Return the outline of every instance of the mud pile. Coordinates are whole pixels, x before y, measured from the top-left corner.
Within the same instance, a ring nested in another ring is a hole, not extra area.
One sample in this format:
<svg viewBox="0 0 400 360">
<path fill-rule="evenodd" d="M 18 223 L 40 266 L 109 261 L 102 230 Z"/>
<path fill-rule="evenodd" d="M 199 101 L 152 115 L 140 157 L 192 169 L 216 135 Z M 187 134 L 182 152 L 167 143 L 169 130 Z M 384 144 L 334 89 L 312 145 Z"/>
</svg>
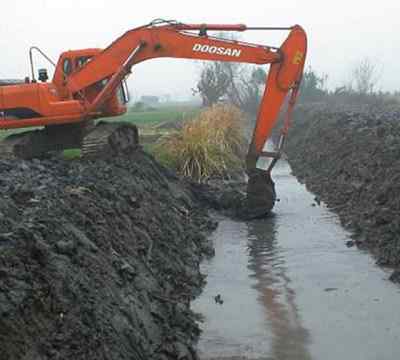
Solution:
<svg viewBox="0 0 400 360">
<path fill-rule="evenodd" d="M 379 264 L 400 267 L 400 110 L 396 107 L 347 106 L 339 108 L 321 104 L 301 106 L 296 113 L 293 129 L 290 134 L 286 150 L 294 172 L 298 177 L 304 181 L 309 189 L 317 194 L 327 205 L 338 213 L 343 224 L 353 231 L 356 245 L 370 248 L 376 256 Z"/>
<path fill-rule="evenodd" d="M 271 216 L 273 207 L 276 201 L 275 184 L 269 177 L 265 176 L 264 172 L 260 171 L 260 175 L 256 178 L 257 174 L 252 178 L 252 182 L 238 182 L 230 180 L 219 180 L 211 182 L 207 184 L 191 184 L 194 191 L 197 195 L 198 200 L 203 203 L 206 208 L 211 208 L 226 216 L 238 221 L 250 221 L 265 218 Z"/>
<path fill-rule="evenodd" d="M 191 359 L 196 358 L 192 345 L 199 334 L 196 317 L 190 310 L 189 303 L 200 290 L 205 280 L 199 271 L 199 263 L 203 257 L 213 252 L 205 234 L 216 226 L 198 206 L 190 190 L 182 185 L 175 176 L 157 164 L 151 157 L 139 151 L 130 156 L 92 162 L 76 161 L 68 162 L 58 159 L 23 161 L 0 161 L 0 306 L 0 360 L 27 359 Z"/>
</svg>

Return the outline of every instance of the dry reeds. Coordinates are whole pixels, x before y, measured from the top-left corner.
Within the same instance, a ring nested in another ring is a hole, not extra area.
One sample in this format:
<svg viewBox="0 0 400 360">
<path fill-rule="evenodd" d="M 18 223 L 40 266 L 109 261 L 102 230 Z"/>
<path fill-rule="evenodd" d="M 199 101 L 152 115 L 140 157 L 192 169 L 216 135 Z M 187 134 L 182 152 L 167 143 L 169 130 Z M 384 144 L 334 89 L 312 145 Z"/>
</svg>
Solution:
<svg viewBox="0 0 400 360">
<path fill-rule="evenodd" d="M 234 106 L 222 104 L 216 105 L 203 111 L 194 119 L 185 124 L 179 132 L 168 136 L 157 147 L 155 152 L 160 160 L 174 167 L 183 176 L 190 177 L 198 182 L 202 182 L 212 177 L 227 177 L 232 170 L 236 170 L 242 167 L 242 160 L 245 143 L 245 137 L 243 129 L 244 119 L 242 112 Z"/>
</svg>

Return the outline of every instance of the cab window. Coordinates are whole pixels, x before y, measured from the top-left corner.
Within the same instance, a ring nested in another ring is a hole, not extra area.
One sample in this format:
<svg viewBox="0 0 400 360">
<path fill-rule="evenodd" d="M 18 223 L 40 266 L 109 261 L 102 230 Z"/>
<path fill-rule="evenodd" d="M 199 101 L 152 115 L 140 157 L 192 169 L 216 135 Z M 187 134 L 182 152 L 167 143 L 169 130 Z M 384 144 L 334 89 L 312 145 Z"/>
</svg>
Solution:
<svg viewBox="0 0 400 360">
<path fill-rule="evenodd" d="M 71 74 L 72 70 L 72 64 L 70 59 L 68 58 L 66 58 L 63 63 L 63 72 L 66 76 L 67 75 Z"/>
<path fill-rule="evenodd" d="M 83 57 L 78 57 L 76 60 L 75 65 L 76 63 L 76 68 L 80 68 L 86 64 L 91 58 L 91 56 L 81 56 Z"/>
</svg>

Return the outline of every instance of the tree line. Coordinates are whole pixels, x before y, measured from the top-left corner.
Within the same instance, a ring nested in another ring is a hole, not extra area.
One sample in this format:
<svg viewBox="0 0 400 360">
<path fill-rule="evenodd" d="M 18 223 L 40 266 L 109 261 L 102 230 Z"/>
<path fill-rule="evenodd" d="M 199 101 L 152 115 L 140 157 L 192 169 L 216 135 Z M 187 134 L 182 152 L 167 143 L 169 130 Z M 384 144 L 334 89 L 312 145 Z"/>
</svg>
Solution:
<svg viewBox="0 0 400 360">
<path fill-rule="evenodd" d="M 229 102 L 235 105 L 247 113 L 254 114 L 257 112 L 264 88 L 267 74 L 263 68 L 259 67 L 236 63 L 220 62 L 205 62 L 202 66 L 198 82 L 192 92 L 201 96 L 203 106 L 209 106 L 221 102 Z M 305 70 L 301 84 L 300 95 L 300 101 L 318 101 L 324 97 L 329 96 L 354 101 L 364 101 L 370 97 L 375 97 L 385 95 L 377 89 L 380 76 L 377 64 L 369 58 L 365 58 L 355 63 L 351 70 L 349 80 L 341 86 L 339 86 L 332 90 L 328 90 L 327 85 L 328 76 L 325 74 L 320 74 L 310 66 Z"/>
</svg>

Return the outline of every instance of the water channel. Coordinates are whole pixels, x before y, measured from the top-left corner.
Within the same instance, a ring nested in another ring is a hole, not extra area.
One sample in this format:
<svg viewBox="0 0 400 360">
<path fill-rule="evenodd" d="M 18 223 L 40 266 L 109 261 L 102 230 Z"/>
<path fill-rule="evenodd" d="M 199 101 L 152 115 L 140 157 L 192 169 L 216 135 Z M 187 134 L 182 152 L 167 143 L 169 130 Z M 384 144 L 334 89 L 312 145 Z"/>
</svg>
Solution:
<svg viewBox="0 0 400 360">
<path fill-rule="evenodd" d="M 215 257 L 202 263 L 202 271 L 208 275 L 207 284 L 202 294 L 192 305 L 193 310 L 202 314 L 205 320 L 201 325 L 203 333 L 198 346 L 202 360 L 216 359 L 333 360 L 343 359 L 360 360 L 392 360 L 400 358 L 400 288 L 389 281 L 389 272 L 376 266 L 372 256 L 355 248 L 347 248 L 346 244 L 351 235 L 341 227 L 338 218 L 322 204 L 316 204 L 313 195 L 292 175 L 288 164 L 282 160 L 273 173 L 279 200 L 271 218 L 245 223 L 221 217 L 219 227 L 213 235 L 216 253 Z M 217 295 L 221 296 L 222 303 L 214 301 Z"/>
</svg>

